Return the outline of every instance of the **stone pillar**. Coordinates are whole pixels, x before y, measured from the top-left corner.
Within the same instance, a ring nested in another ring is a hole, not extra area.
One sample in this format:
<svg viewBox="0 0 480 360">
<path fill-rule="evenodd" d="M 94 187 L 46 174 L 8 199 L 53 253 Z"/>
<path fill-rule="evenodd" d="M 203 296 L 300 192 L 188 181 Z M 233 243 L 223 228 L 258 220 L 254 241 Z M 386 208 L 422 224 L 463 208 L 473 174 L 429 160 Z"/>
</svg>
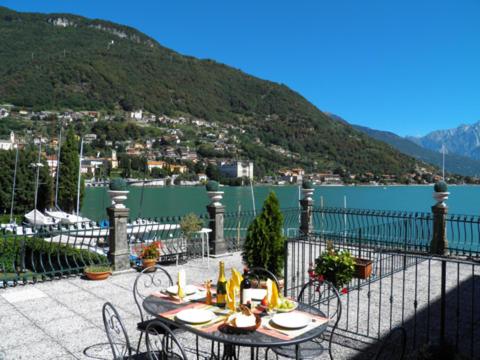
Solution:
<svg viewBox="0 0 480 360">
<path fill-rule="evenodd" d="M 446 218 L 448 211 L 448 207 L 445 202 L 448 198 L 449 193 L 445 191 L 440 192 L 434 192 L 434 197 L 438 202 L 432 207 L 432 211 L 434 219 L 433 230 L 433 235 L 432 240 L 430 246 L 430 253 L 437 255 L 446 255 L 448 248 L 448 242 L 446 232 Z"/>
<path fill-rule="evenodd" d="M 432 211 L 434 219 L 433 230 L 433 235 L 432 240 L 430 246 L 430 253 L 437 255 L 446 255 L 448 248 L 448 242 L 446 234 L 446 216 L 448 212 L 448 206 L 444 203 L 438 203 L 432 207 Z"/>
<path fill-rule="evenodd" d="M 109 239 L 109 250 L 108 257 L 114 271 L 118 271 L 130 269 L 130 250 L 128 244 L 127 229 L 127 225 L 129 214 L 129 208 L 120 208 L 112 206 L 107 208 L 107 212 L 109 217 L 110 226 Z"/>
<path fill-rule="evenodd" d="M 211 200 L 211 204 L 207 205 L 207 210 L 209 214 L 210 222 L 210 227 L 212 231 L 209 234 L 209 238 L 210 254 L 216 256 L 220 256 L 228 253 L 228 249 L 224 235 L 224 219 L 225 207 L 219 202 L 222 198 L 223 192 L 217 191 L 208 191 L 207 193 Z"/>
<path fill-rule="evenodd" d="M 314 204 L 312 196 L 313 196 L 314 190 L 313 188 L 302 188 L 303 199 L 300 200 L 301 209 L 300 232 L 301 235 L 308 236 L 312 232 L 313 228 L 313 204 Z"/>
</svg>

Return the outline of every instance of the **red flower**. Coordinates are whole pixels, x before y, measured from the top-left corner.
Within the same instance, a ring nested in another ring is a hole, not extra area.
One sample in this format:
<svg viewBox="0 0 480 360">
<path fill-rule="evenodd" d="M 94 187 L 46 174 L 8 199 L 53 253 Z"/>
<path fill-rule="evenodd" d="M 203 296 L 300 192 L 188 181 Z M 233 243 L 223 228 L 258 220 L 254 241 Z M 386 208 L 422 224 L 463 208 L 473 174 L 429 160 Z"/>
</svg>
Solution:
<svg viewBox="0 0 480 360">
<path fill-rule="evenodd" d="M 341 291 L 342 294 L 347 294 L 348 293 L 348 289 L 347 288 L 343 288 Z"/>
<path fill-rule="evenodd" d="M 324 282 L 324 276 L 321 274 L 320 273 L 317 277 L 317 280 L 320 282 Z"/>
</svg>

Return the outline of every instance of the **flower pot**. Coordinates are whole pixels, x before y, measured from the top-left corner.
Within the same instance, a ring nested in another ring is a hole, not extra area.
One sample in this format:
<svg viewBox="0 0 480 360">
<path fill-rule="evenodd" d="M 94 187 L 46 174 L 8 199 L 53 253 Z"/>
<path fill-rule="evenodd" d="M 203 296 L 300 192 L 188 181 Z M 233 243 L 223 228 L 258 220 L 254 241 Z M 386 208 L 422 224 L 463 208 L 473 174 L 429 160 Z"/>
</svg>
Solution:
<svg viewBox="0 0 480 360">
<path fill-rule="evenodd" d="M 142 259 L 142 268 L 145 269 L 152 267 L 157 264 L 157 259 Z M 153 268 L 147 271 L 148 272 L 153 272 L 157 269 Z"/>
<path fill-rule="evenodd" d="M 354 277 L 360 279 L 366 279 L 370 277 L 372 272 L 372 266 L 373 262 L 371 260 L 359 258 L 354 258 L 355 262 L 355 272 Z"/>
<path fill-rule="evenodd" d="M 108 278 L 111 274 L 111 272 L 110 271 L 100 272 L 92 272 L 84 271 L 85 276 L 90 280 L 96 281 L 99 280 L 104 280 Z"/>
</svg>

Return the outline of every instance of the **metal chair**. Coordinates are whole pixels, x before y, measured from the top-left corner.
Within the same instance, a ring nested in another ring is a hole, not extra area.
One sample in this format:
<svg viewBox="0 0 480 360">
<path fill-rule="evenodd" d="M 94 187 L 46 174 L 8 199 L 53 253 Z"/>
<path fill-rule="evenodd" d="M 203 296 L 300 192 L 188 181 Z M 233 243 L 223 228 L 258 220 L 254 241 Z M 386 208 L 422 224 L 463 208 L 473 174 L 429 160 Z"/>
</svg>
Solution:
<svg viewBox="0 0 480 360">
<path fill-rule="evenodd" d="M 277 289 L 280 289 L 280 284 L 277 277 L 270 271 L 264 268 L 256 267 L 254 267 L 249 269 L 249 274 L 250 278 L 253 277 L 256 281 L 256 286 L 257 288 L 261 287 L 261 281 L 265 279 L 269 279 L 275 282 L 277 286 Z M 251 285 L 254 286 L 254 284 Z"/>
<path fill-rule="evenodd" d="M 162 322 L 158 320 L 153 320 L 146 326 L 146 339 L 145 337 L 147 352 L 147 358 L 150 360 L 165 360 L 169 359 L 182 360 L 188 360 L 185 352 L 182 346 L 170 328 Z"/>
<path fill-rule="evenodd" d="M 134 282 L 133 293 L 135 301 L 139 311 L 141 320 L 137 325 L 137 330 L 140 331 L 140 335 L 137 346 L 137 353 L 139 350 L 143 335 L 146 331 L 148 325 L 155 320 L 155 319 L 144 314 L 142 303 L 146 297 L 150 295 L 154 291 L 174 285 L 172 279 L 169 273 L 162 267 L 158 265 L 154 265 L 154 266 L 144 269 L 137 277 Z M 197 360 L 199 357 L 199 340 L 197 335 L 196 337 L 196 342 Z M 169 324 L 165 326 L 173 331 L 178 330 L 178 327 L 174 325 Z M 163 327 L 159 327 L 158 332 L 163 331 Z M 155 323 L 159 322 L 158 318 Z"/>
<path fill-rule="evenodd" d="M 308 283 L 304 284 L 297 299 L 298 303 L 303 303 L 318 308 L 324 315 L 330 319 L 329 324 L 329 333 L 325 333 L 320 337 L 301 344 L 296 346 L 285 346 L 270 348 L 265 351 L 265 359 L 268 359 L 268 355 L 269 349 L 273 351 L 278 359 L 279 356 L 291 359 L 296 359 L 297 347 L 300 354 L 301 359 L 317 359 L 327 350 L 331 360 L 333 357 L 331 349 L 333 336 L 341 317 L 342 307 L 339 291 L 329 281 L 320 281 L 311 279 Z"/>
<path fill-rule="evenodd" d="M 402 327 L 396 327 L 388 334 L 382 342 L 374 358 L 375 360 L 379 360 L 386 359 L 391 360 L 395 359 L 402 360 L 404 357 L 406 349 L 407 334 L 405 329 Z"/>
<path fill-rule="evenodd" d="M 118 312 L 111 303 L 108 302 L 103 305 L 102 314 L 106 333 L 113 355 L 113 360 L 128 359 L 146 359 L 145 354 L 137 354 L 131 346 L 128 335 Z"/>
<path fill-rule="evenodd" d="M 134 299 L 140 314 L 140 321 L 137 325 L 137 330 L 141 332 L 137 346 L 137 351 L 139 350 L 143 335 L 146 331 L 147 326 L 155 319 L 148 316 L 144 313 L 142 304 L 145 298 L 149 296 L 154 291 L 174 285 L 172 279 L 169 273 L 162 267 L 158 265 L 154 265 L 141 271 L 141 273 L 136 277 L 133 288 Z M 168 325 L 172 330 L 177 328 L 172 325 Z M 162 326 L 159 331 L 163 330 Z"/>
</svg>

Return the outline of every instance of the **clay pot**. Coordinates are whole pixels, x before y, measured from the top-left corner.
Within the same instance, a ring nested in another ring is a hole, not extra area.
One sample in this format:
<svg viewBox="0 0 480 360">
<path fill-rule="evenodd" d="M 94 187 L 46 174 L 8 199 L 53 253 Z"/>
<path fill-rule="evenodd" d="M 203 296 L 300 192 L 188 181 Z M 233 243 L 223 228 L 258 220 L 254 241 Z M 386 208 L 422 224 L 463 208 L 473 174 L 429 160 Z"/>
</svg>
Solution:
<svg viewBox="0 0 480 360">
<path fill-rule="evenodd" d="M 358 258 L 354 258 L 355 264 L 355 272 L 354 277 L 357 278 L 362 279 L 366 279 L 370 277 L 372 272 L 372 266 L 373 262 L 371 260 Z"/>
<path fill-rule="evenodd" d="M 152 267 L 157 264 L 157 259 L 142 259 L 142 268 L 144 269 Z M 153 272 L 157 269 L 153 268 L 147 271 L 148 272 Z"/>
<path fill-rule="evenodd" d="M 99 280 L 104 280 L 108 278 L 111 274 L 111 271 L 108 271 L 104 272 L 84 272 L 85 276 L 90 280 L 96 281 Z"/>
</svg>

